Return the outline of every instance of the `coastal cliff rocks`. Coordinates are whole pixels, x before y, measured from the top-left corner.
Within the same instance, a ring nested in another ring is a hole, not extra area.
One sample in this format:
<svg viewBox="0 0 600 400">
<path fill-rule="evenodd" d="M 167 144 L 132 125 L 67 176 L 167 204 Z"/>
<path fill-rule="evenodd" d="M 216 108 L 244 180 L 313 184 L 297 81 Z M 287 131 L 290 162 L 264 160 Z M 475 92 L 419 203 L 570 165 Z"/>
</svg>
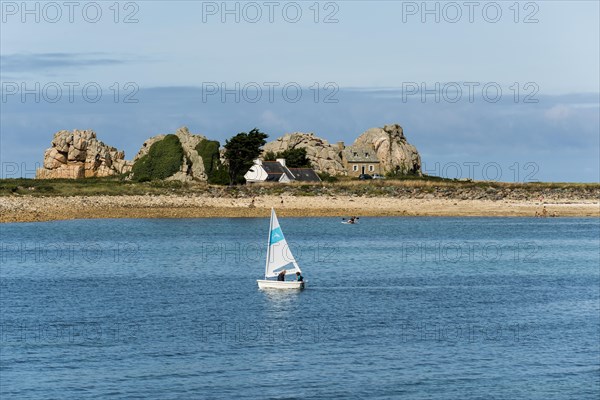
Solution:
<svg viewBox="0 0 600 400">
<path fill-rule="evenodd" d="M 325 172 L 334 175 L 342 175 L 346 172 L 342 161 L 338 147 L 328 143 L 328 141 L 320 138 L 311 133 L 307 133 L 295 132 L 278 138 L 274 141 L 266 144 L 263 149 L 263 154 L 270 151 L 274 153 L 282 152 L 289 149 L 304 148 L 306 149 L 307 156 L 314 170 L 318 172 Z"/>
<path fill-rule="evenodd" d="M 181 127 L 174 134 L 178 139 L 183 151 L 178 171 L 166 178 L 166 180 L 189 181 L 195 180 L 202 181 L 206 181 L 207 177 L 202 157 L 198 153 L 197 148 L 199 143 L 208 139 L 204 136 L 190 133 L 188 127 Z M 150 138 L 145 141 L 139 151 L 134 158 L 133 162 L 137 163 L 144 157 L 148 155 L 153 145 L 164 140 L 169 135 L 161 134 Z M 135 178 L 135 169 L 134 171 L 134 179 Z"/>
<path fill-rule="evenodd" d="M 97 139 L 95 132 L 91 130 L 76 130 L 70 131 L 62 130 L 54 134 L 50 149 L 45 150 L 43 167 L 36 170 L 36 179 L 56 179 L 60 178 L 73 179 L 88 177 L 103 177 L 127 173 L 132 169 L 132 163 L 124 159 L 124 152 L 105 144 Z"/>
<path fill-rule="evenodd" d="M 395 173 L 421 175 L 421 159 L 416 147 L 408 143 L 404 135 L 402 127 L 396 123 L 391 125 L 386 125 L 382 128 L 373 128 L 369 129 L 359 136 L 354 142 L 354 146 L 372 146 L 376 153 L 381 165 L 381 171 L 384 173 Z"/>
<path fill-rule="evenodd" d="M 264 146 L 263 154 L 269 152 L 278 153 L 289 149 L 306 148 L 307 157 L 317 172 L 324 172 L 334 175 L 358 175 L 362 173 L 391 173 L 421 175 L 421 161 L 419 153 L 415 147 L 407 142 L 401 126 L 397 124 L 386 125 L 382 128 L 371 128 L 363 133 L 349 146 L 345 146 L 343 142 L 333 145 L 311 133 L 304 133 L 296 132 L 282 136 Z"/>
<path fill-rule="evenodd" d="M 211 141 L 204 136 L 190 133 L 187 127 L 181 127 L 173 134 L 160 134 L 146 140 L 132 161 L 124 160 L 124 153 L 97 140 L 95 132 L 90 130 L 58 131 L 54 136 L 51 147 L 45 151 L 43 167 L 37 170 L 36 177 L 42 179 L 100 177 L 125 174 L 136 180 L 153 180 L 157 179 L 222 183 L 226 181 L 226 163 L 219 142 Z M 306 150 L 306 156 L 315 171 L 335 176 L 347 175 L 357 177 L 361 174 L 421 175 L 421 159 L 416 147 L 408 143 L 400 125 L 394 124 L 378 128 L 372 128 L 359 135 L 352 145 L 347 146 L 342 142 L 332 144 L 312 133 L 295 132 L 286 134 L 264 145 L 263 155 L 269 152 L 277 154 L 287 150 L 302 148 Z"/>
</svg>

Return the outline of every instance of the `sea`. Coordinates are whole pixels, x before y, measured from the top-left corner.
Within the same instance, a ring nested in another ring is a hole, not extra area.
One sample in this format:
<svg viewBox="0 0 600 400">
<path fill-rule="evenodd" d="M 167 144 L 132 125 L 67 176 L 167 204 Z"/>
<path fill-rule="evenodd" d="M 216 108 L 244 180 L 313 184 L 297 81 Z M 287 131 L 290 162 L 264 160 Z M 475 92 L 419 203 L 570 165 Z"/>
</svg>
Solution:
<svg viewBox="0 0 600 400">
<path fill-rule="evenodd" d="M 600 221 L 595 218 L 360 218 L 357 225 L 343 225 L 340 218 L 278 218 L 307 283 L 304 291 L 259 291 L 255 280 L 263 278 L 269 222 L 266 218 L 78 220 L 1 225 L 0 310 L 0 399 L 8 399 L 587 399 L 600 399 Z"/>
</svg>

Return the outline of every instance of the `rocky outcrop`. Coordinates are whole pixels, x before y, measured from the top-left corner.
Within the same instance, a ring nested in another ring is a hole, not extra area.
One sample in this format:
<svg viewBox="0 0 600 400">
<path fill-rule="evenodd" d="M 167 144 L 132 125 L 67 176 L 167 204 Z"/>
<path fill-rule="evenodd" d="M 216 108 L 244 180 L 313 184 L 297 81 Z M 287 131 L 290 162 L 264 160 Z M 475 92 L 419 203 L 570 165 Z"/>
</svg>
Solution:
<svg viewBox="0 0 600 400">
<path fill-rule="evenodd" d="M 127 173 L 132 169 L 132 162 L 124 160 L 124 152 L 105 144 L 97 139 L 94 130 L 76 130 L 70 131 L 62 130 L 54 134 L 51 148 L 47 149 L 44 155 L 43 168 L 38 168 L 36 172 L 36 179 L 55 179 L 60 178 L 75 179 L 87 177 L 103 177 Z"/>
<path fill-rule="evenodd" d="M 208 139 L 204 136 L 190 133 L 188 127 L 180 127 L 175 133 L 181 143 L 184 153 L 184 157 L 179 171 L 166 180 L 189 181 L 196 180 L 203 181 L 207 181 L 203 160 L 196 150 L 197 145 L 202 141 Z M 161 134 L 152 137 L 146 140 L 134 158 L 134 163 L 149 152 L 150 147 L 155 143 L 165 138 L 166 134 Z"/>
<path fill-rule="evenodd" d="M 392 125 L 386 125 L 382 128 L 373 128 L 369 129 L 362 134 L 355 140 L 354 145 L 359 146 L 370 146 L 374 149 L 381 164 L 381 169 L 383 173 L 395 172 L 397 171 L 406 174 L 412 174 L 421 175 L 421 159 L 416 147 L 408 143 L 404 135 L 402 127 L 396 123 Z"/>
<path fill-rule="evenodd" d="M 386 125 L 382 128 L 372 128 L 366 131 L 357 138 L 351 146 L 344 146 L 343 142 L 333 145 L 311 133 L 295 133 L 287 134 L 264 146 L 263 154 L 270 151 L 276 153 L 289 149 L 300 148 L 305 148 L 313 168 L 318 172 L 326 172 L 332 175 L 346 175 L 350 172 L 348 162 L 344 157 L 344 151 L 352 153 L 353 149 L 371 149 L 377 155 L 375 162 L 379 159 L 381 173 L 397 172 L 421 175 L 421 162 L 419 154 L 416 148 L 407 142 L 401 126 L 397 124 Z"/>
<path fill-rule="evenodd" d="M 406 141 L 401 125 L 394 124 L 378 128 L 371 128 L 359 136 L 351 146 L 344 146 L 343 142 L 333 145 L 311 133 L 289 133 L 265 145 L 263 151 L 277 153 L 290 149 L 305 148 L 308 158 L 314 170 L 335 175 L 350 175 L 350 162 L 361 162 L 349 160 L 345 155 L 355 151 L 359 155 L 369 154 L 368 164 L 379 162 L 379 169 L 382 173 L 393 172 L 409 173 L 421 175 L 421 161 L 417 149 Z M 52 147 L 45 151 L 43 168 L 38 168 L 36 176 L 41 179 L 58 178 L 67 178 L 102 177 L 131 172 L 133 164 L 148 153 L 153 144 L 164 139 L 166 135 L 157 135 L 146 140 L 132 162 L 124 160 L 124 153 L 97 140 L 95 132 L 86 130 L 63 131 L 56 132 L 52 141 Z M 182 181 L 208 181 L 203 159 L 196 149 L 199 143 L 208 139 L 204 136 L 190 133 L 186 126 L 178 129 L 175 133 L 181 144 L 184 153 L 179 170 L 167 179 Z M 226 163 L 221 149 L 221 162 Z M 376 158 L 372 159 L 374 153 Z"/>
<path fill-rule="evenodd" d="M 316 136 L 312 133 L 303 133 L 298 132 L 287 134 L 273 141 L 266 144 L 263 149 L 263 154 L 270 151 L 276 153 L 284 151 L 289 149 L 302 148 L 306 149 L 307 156 L 314 170 L 318 172 L 326 172 L 332 175 L 340 175 L 345 173 L 345 171 L 338 146 L 331 145 L 327 141 Z"/>
</svg>

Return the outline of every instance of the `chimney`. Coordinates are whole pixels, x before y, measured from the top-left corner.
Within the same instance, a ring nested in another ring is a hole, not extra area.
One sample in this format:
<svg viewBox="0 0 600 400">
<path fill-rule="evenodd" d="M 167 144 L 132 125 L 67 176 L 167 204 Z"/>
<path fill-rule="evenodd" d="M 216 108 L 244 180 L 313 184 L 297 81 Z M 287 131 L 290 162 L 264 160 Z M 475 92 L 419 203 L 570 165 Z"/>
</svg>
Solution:
<svg viewBox="0 0 600 400">
<path fill-rule="evenodd" d="M 338 149 L 339 151 L 343 151 L 345 146 L 343 141 L 338 141 L 337 143 Z"/>
<path fill-rule="evenodd" d="M 281 165 L 285 167 L 286 165 L 285 159 L 283 158 L 279 158 L 275 160 L 277 161 L 277 162 L 281 164 Z"/>
</svg>

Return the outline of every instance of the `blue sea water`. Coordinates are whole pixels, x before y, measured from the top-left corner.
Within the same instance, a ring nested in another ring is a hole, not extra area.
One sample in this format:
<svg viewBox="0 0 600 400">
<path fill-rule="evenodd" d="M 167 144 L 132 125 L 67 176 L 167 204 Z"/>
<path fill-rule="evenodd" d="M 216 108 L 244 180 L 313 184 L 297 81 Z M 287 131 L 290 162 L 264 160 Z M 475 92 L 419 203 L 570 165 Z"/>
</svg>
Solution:
<svg viewBox="0 0 600 400">
<path fill-rule="evenodd" d="M 598 399 L 600 392 L 600 222 L 594 219 L 473 218 L 364 218 L 357 225 L 342 225 L 337 218 L 280 218 L 281 226 L 308 282 L 303 292 L 261 292 L 255 281 L 262 278 L 269 222 L 265 219 L 88 220 L 1 225 L 2 261 L 0 272 L 0 399 L 84 399 L 88 398 L 225 399 L 367 398 L 454 399 Z"/>
</svg>

